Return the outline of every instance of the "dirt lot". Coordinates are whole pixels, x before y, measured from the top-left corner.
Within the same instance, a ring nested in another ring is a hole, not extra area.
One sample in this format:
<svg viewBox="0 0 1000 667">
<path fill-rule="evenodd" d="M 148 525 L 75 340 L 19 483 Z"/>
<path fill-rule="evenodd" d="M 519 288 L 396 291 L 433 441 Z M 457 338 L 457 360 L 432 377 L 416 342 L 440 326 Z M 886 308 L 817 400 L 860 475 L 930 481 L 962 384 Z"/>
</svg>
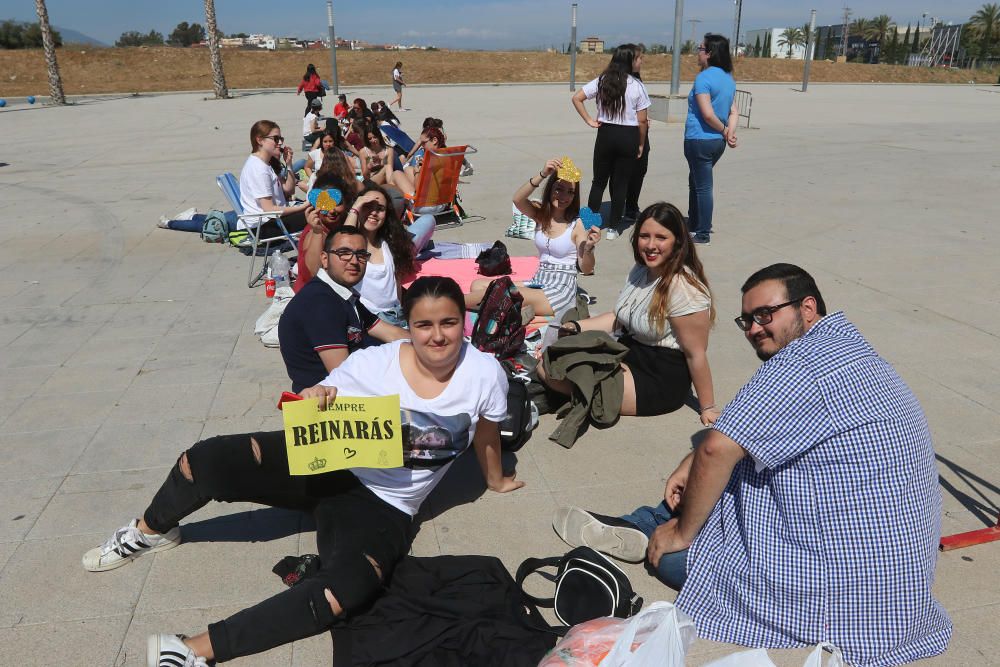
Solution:
<svg viewBox="0 0 1000 667">
<path fill-rule="evenodd" d="M 569 57 L 561 54 L 534 52 L 473 52 L 447 50 L 394 52 L 338 52 L 338 66 L 342 85 L 388 84 L 393 63 L 398 59 L 405 63 L 405 75 L 409 83 L 548 82 L 568 79 Z M 58 56 L 66 94 L 116 93 L 212 89 L 207 49 L 206 48 L 60 49 Z M 328 50 L 275 52 L 226 49 L 223 62 L 230 88 L 295 87 L 308 62 L 315 62 L 324 78 L 330 77 Z M 915 68 L 896 66 L 820 62 L 814 62 L 810 81 L 821 82 L 981 83 L 996 84 L 998 72 Z M 0 51 L 0 97 L 48 94 L 43 56 L 40 50 Z M 738 61 L 735 73 L 738 81 L 801 81 L 803 62 L 754 58 Z M 607 63 L 609 55 L 581 54 L 577 62 L 577 81 L 585 81 L 596 76 Z M 646 80 L 667 80 L 670 74 L 670 55 L 647 56 L 643 72 Z M 696 72 L 696 56 L 683 56 L 682 79 L 692 80 Z"/>
</svg>

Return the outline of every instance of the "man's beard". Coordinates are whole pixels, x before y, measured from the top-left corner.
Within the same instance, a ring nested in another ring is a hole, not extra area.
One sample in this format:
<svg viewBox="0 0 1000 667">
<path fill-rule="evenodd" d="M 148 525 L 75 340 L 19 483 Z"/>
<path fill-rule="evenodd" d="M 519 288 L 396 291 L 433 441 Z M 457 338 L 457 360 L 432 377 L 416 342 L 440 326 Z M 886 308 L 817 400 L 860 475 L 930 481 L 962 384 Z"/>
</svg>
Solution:
<svg viewBox="0 0 1000 667">
<path fill-rule="evenodd" d="M 761 361 L 766 361 L 774 356 L 790 343 L 802 336 L 805 332 L 804 322 L 800 314 L 797 313 L 794 321 L 787 330 L 780 332 L 780 334 L 772 337 L 772 339 L 776 344 L 776 348 L 772 351 L 766 351 L 760 348 L 755 348 L 756 354 Z"/>
</svg>

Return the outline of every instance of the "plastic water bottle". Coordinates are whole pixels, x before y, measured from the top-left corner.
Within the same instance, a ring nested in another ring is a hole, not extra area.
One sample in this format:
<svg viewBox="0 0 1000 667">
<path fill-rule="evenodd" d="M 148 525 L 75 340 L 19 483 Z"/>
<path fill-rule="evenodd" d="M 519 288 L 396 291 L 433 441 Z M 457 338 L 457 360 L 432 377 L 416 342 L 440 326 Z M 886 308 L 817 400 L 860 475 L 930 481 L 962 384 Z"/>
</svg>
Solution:
<svg viewBox="0 0 1000 667">
<path fill-rule="evenodd" d="M 290 262 L 283 256 L 279 250 L 275 250 L 270 259 L 269 263 L 271 278 L 274 284 L 274 289 L 277 293 L 281 288 L 289 286 Z"/>
<path fill-rule="evenodd" d="M 612 227 L 607 229 L 606 234 L 607 240 L 613 240 L 618 238 L 619 234 L 615 228 Z"/>
</svg>

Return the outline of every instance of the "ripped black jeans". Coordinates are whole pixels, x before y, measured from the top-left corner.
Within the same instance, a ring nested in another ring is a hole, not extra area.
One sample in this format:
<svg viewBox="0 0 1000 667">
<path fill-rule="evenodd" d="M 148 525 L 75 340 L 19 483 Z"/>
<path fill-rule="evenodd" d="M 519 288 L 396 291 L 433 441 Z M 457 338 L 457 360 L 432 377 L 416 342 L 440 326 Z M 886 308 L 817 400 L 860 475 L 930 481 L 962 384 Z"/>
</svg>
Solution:
<svg viewBox="0 0 1000 667">
<path fill-rule="evenodd" d="M 198 442 L 186 452 L 193 482 L 183 475 L 178 461 L 144 513 L 145 522 L 157 532 L 165 532 L 210 501 L 249 502 L 312 512 L 317 528 L 317 545 L 322 567 L 316 575 L 256 605 L 209 626 L 209 633 L 218 662 L 256 653 L 328 630 L 337 620 L 323 592 L 328 587 L 347 614 L 367 604 L 378 595 L 396 563 L 409 551 L 412 517 L 375 496 L 350 471 L 337 471 L 311 476 L 289 476 L 283 431 L 271 432 L 220 436 Z M 257 441 L 261 455 L 258 463 L 250 439 Z M 369 559 L 379 565 L 381 579 Z"/>
</svg>

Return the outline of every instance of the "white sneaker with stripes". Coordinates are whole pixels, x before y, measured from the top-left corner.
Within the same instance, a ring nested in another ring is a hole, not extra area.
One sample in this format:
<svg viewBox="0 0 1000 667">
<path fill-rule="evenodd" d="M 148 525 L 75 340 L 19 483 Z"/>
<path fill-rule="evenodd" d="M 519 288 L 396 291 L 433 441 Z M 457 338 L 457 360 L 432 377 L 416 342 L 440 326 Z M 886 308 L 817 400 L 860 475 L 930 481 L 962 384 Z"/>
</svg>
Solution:
<svg viewBox="0 0 1000 667">
<path fill-rule="evenodd" d="M 209 667 L 205 658 L 199 657 L 185 644 L 183 635 L 160 634 L 158 635 L 149 635 L 147 645 L 147 667 Z"/>
<path fill-rule="evenodd" d="M 162 535 L 147 535 L 138 529 L 138 519 L 133 519 L 130 523 L 116 531 L 104 544 L 85 553 L 82 560 L 84 569 L 93 572 L 105 571 L 121 567 L 140 555 L 171 549 L 181 543 L 181 536 L 178 526 Z"/>
</svg>

